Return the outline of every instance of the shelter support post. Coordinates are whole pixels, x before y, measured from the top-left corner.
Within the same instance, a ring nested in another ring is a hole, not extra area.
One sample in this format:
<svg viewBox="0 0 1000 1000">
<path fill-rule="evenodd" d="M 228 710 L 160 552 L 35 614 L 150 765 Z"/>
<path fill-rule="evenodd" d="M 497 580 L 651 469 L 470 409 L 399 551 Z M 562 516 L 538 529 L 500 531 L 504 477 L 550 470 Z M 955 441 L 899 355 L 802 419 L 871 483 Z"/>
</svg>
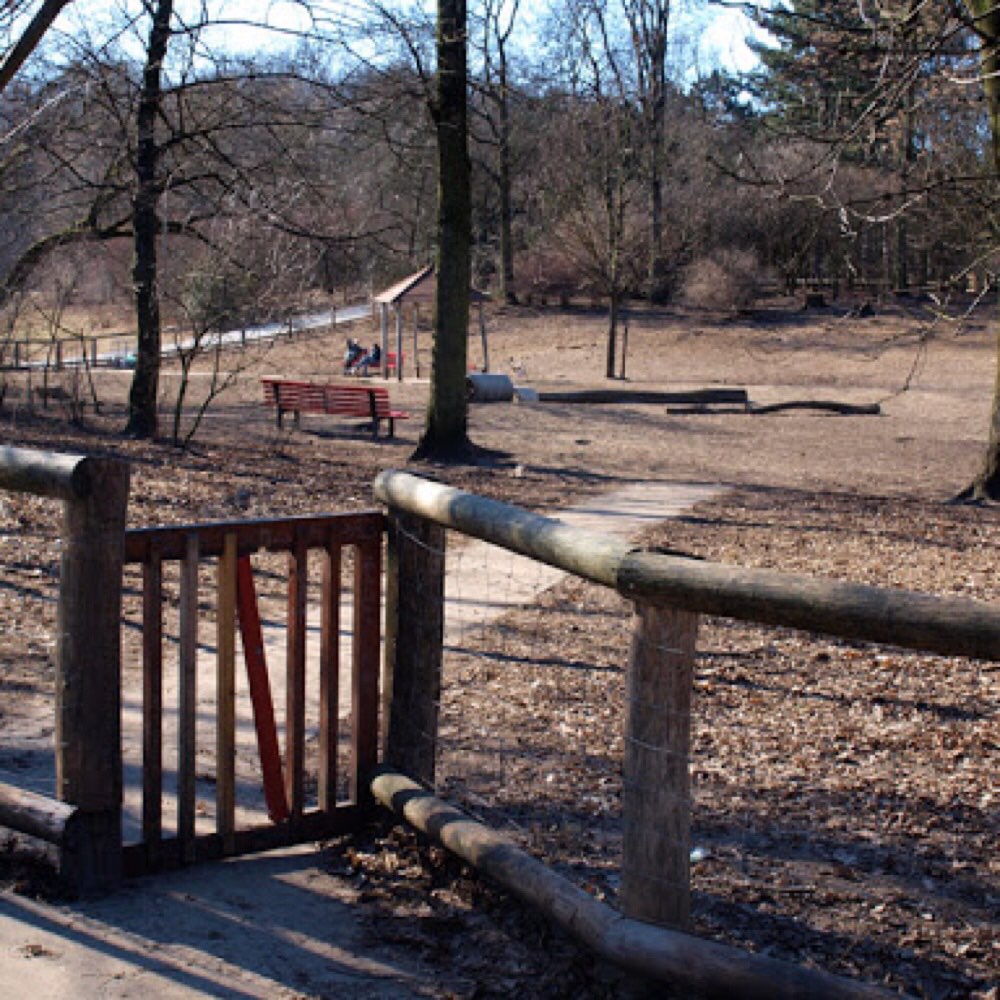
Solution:
<svg viewBox="0 0 1000 1000">
<path fill-rule="evenodd" d="M 403 314 L 401 304 L 396 304 L 395 309 L 396 358 L 396 378 L 398 382 L 403 381 Z"/>
<path fill-rule="evenodd" d="M 384 379 L 388 379 L 388 348 L 389 342 L 388 319 L 388 305 L 385 303 L 380 303 L 379 307 L 380 311 L 380 330 L 381 336 L 380 340 L 381 352 L 381 374 Z"/>
<path fill-rule="evenodd" d="M 419 343 L 419 305 L 415 303 L 413 309 L 413 326 L 412 330 L 413 338 L 413 353 L 414 375 L 416 378 L 420 378 L 420 365 L 418 349 Z"/>
</svg>

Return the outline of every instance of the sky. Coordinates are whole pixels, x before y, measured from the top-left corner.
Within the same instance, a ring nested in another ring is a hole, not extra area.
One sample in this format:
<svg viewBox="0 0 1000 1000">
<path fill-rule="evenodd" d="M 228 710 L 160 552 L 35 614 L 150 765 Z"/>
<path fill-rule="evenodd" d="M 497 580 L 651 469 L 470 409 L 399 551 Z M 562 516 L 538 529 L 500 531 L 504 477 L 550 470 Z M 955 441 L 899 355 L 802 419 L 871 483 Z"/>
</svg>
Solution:
<svg viewBox="0 0 1000 1000">
<path fill-rule="evenodd" d="M 672 33 L 677 43 L 681 77 L 694 77 L 719 66 L 734 72 L 752 69 L 756 60 L 746 44 L 747 35 L 753 33 L 753 25 L 740 9 L 723 7 L 700 0 L 673 0 Z M 213 13 L 223 11 L 233 18 L 267 23 L 288 32 L 309 31 L 310 21 L 305 4 L 290 0 L 211 0 L 209 5 Z M 253 30 L 247 27 L 232 26 L 220 30 L 222 45 L 234 51 L 274 51 L 294 46 L 294 34 Z M 118 4 L 91 0 L 76 0 L 58 19 L 56 28 L 72 34 L 76 24 L 86 23 L 92 26 L 101 18 L 101 14 L 116 6 L 136 7 L 134 0 L 119 0 Z M 337 0 L 347 15 L 364 7 L 364 0 Z M 522 0 L 526 23 L 530 21 L 533 7 L 541 8 L 546 0 Z M 201 5 L 193 0 L 181 1 L 177 7 L 195 10 Z"/>
</svg>

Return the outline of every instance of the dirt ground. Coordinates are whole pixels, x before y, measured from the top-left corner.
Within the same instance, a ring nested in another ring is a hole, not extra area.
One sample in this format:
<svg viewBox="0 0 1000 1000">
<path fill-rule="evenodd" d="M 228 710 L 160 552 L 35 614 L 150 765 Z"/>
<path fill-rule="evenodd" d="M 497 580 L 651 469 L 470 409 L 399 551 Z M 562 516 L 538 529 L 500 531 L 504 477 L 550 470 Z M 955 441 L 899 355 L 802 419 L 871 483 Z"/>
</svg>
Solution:
<svg viewBox="0 0 1000 1000">
<path fill-rule="evenodd" d="M 481 467 L 411 469 L 546 513 L 625 481 L 654 480 L 723 484 L 723 495 L 650 532 L 648 541 L 711 559 L 997 601 L 999 520 L 996 510 L 946 504 L 972 477 L 982 454 L 996 364 L 990 314 L 976 314 L 959 329 L 935 318 L 928 303 L 898 301 L 863 319 L 837 308 L 804 313 L 786 302 L 738 319 L 669 310 L 630 317 L 624 391 L 744 387 L 755 405 L 805 399 L 881 404 L 879 416 L 836 416 L 815 411 L 679 413 L 661 404 L 491 403 L 470 408 L 472 439 L 509 457 Z M 996 998 L 1000 966 L 1000 778 L 1000 677 L 994 664 L 916 655 L 714 619 L 703 623 L 696 671 L 694 929 L 707 936 L 926 997 Z M 618 887 L 623 668 L 630 610 L 599 589 L 568 580 L 504 621 L 502 631 L 469 636 L 447 664 L 442 788 L 597 894 L 614 902 Z M 426 382 L 391 384 L 393 402 L 412 412 L 392 441 L 374 441 L 336 419 L 304 417 L 302 428 L 278 431 L 260 403 L 260 375 L 325 378 L 337 373 L 345 331 L 334 334 L 259 348 L 232 361 L 243 368 L 234 387 L 213 403 L 191 450 L 126 441 L 119 434 L 130 372 L 102 372 L 94 377 L 103 412 L 73 428 L 58 406 L 32 412 L 15 380 L 1 413 L 4 443 L 63 450 L 119 453 L 133 461 L 132 526 L 369 507 L 372 478 L 383 468 L 405 466 L 419 434 Z M 404 830 L 390 826 L 329 847 L 329 869 L 354 887 L 373 934 L 450 971 L 440 996 L 615 996 L 622 985 L 538 921 Z M 54 584 L 58 562 L 55 509 L 49 502 L 6 494 L 0 501 L 2 528 L 0 770 L 17 773 L 18 757 L 2 750 L 2 738 L 50 695 Z M 542 391 L 604 387 L 604 317 L 584 310 L 500 309 L 490 317 L 491 368 Z M 207 385 L 208 371 L 194 372 L 192 394 Z M 177 374 L 168 370 L 163 399 L 171 397 Z"/>
</svg>

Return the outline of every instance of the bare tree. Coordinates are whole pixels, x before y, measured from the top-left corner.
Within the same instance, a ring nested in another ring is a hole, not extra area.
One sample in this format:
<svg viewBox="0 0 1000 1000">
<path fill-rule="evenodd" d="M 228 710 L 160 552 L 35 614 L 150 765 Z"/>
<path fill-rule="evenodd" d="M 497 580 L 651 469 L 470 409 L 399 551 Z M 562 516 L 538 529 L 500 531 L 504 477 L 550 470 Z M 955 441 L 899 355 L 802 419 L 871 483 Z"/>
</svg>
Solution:
<svg viewBox="0 0 1000 1000">
<path fill-rule="evenodd" d="M 471 195 L 467 116 L 467 9 L 465 0 L 438 0 L 436 92 L 431 108 L 437 135 L 438 166 L 437 277 L 435 301 L 431 388 L 425 429 L 413 457 L 454 462 L 467 458 L 471 451 L 467 430 L 467 397 L 466 393 L 471 239 Z"/>
<path fill-rule="evenodd" d="M 5 50 L 0 50 L 0 93 L 2 93 L 37 47 L 62 10 L 70 4 L 73 0 L 43 0 L 14 44 Z M 8 0 L 0 16 L 0 29 L 6 28 L 12 24 L 16 18 L 27 15 L 33 5 L 29 0 Z"/>
</svg>

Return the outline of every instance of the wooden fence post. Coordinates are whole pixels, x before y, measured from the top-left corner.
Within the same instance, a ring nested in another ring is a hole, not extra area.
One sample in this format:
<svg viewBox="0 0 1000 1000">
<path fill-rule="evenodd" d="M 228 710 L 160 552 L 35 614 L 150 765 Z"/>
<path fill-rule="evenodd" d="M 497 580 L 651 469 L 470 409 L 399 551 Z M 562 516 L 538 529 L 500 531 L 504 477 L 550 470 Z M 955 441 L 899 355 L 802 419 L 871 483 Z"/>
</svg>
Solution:
<svg viewBox="0 0 1000 1000">
<path fill-rule="evenodd" d="M 388 543 L 385 661 L 383 684 L 384 759 L 412 778 L 431 787 L 434 782 L 444 631 L 445 530 L 436 523 L 390 508 L 387 525 Z"/>
<path fill-rule="evenodd" d="M 696 613 L 638 603 L 628 670 L 623 802 L 624 832 L 621 900 L 625 917 L 685 929 L 690 921 L 689 857 L 690 853 L 690 791 L 689 768 L 693 668 L 698 622 Z"/>
<path fill-rule="evenodd" d="M 64 872 L 82 894 L 111 887 L 120 880 L 122 779 L 120 720 L 120 627 L 123 551 L 130 468 L 123 461 L 86 459 L 82 488 L 65 501 L 59 601 L 56 682 L 56 765 L 57 797 L 78 807 L 80 814 L 78 837 L 63 858 Z"/>
</svg>

